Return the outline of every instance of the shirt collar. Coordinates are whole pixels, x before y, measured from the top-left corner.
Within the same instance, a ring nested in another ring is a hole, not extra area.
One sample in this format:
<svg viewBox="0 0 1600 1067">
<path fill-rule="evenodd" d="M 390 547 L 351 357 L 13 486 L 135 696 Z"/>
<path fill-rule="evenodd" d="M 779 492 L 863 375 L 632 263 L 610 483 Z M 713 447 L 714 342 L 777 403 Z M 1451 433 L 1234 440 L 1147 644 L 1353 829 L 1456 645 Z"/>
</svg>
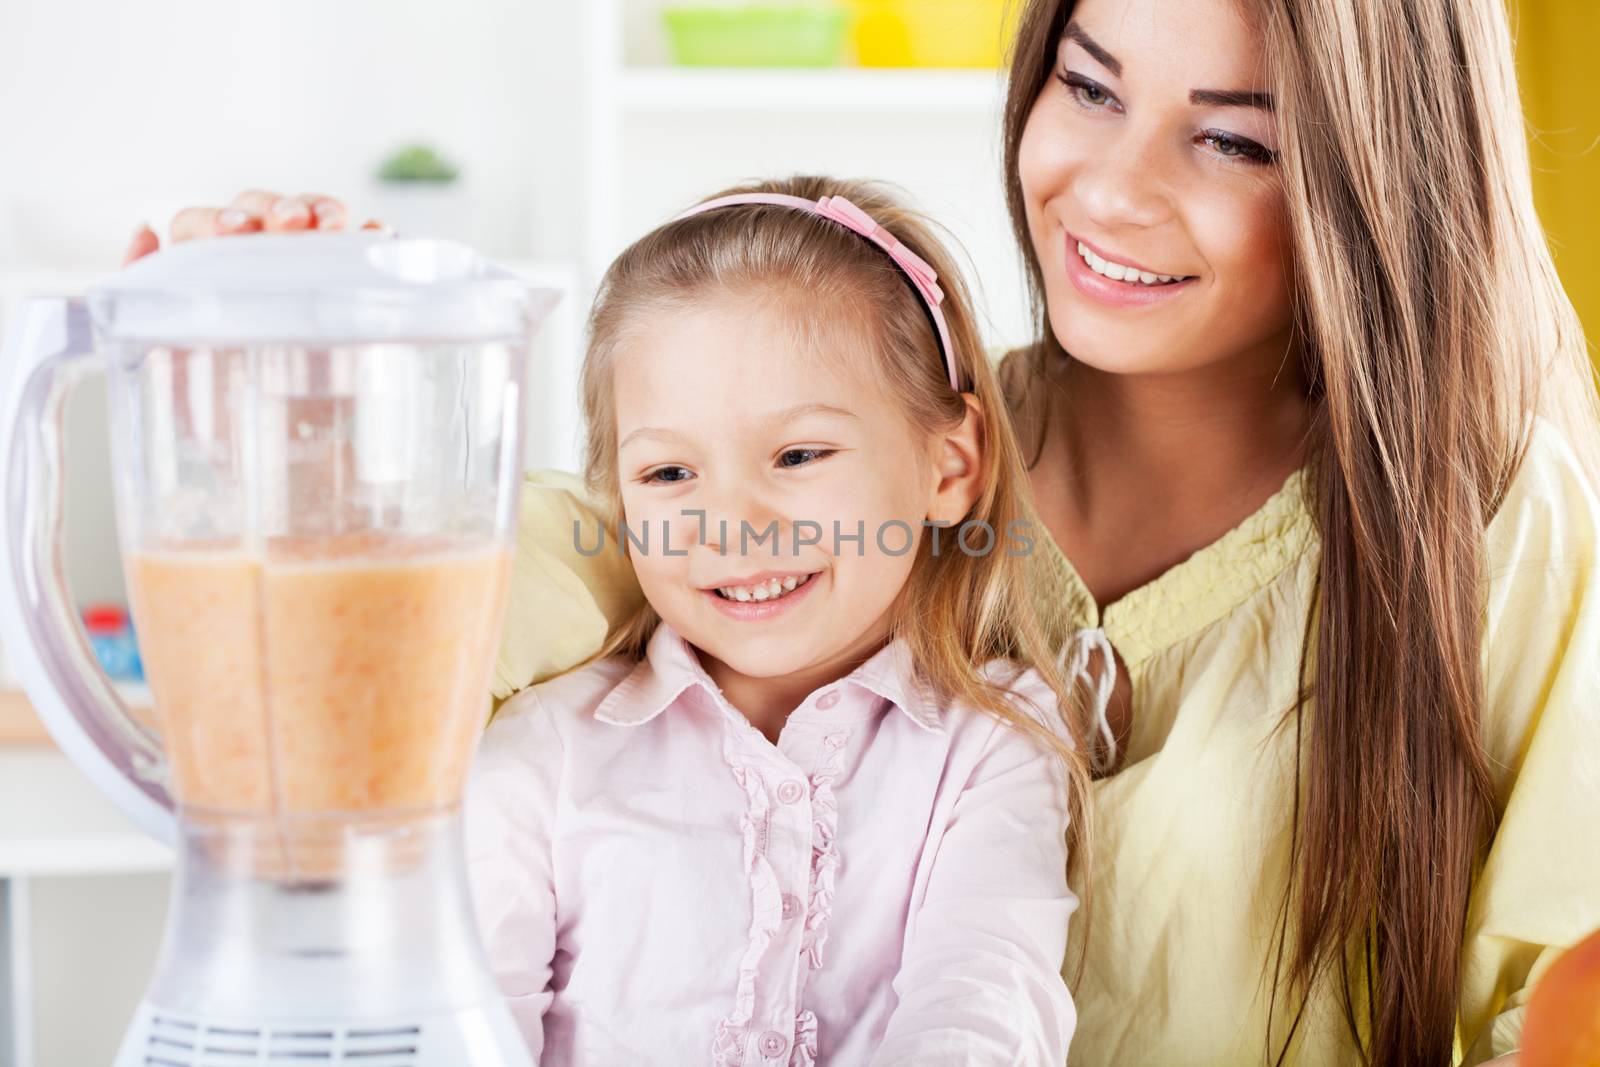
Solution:
<svg viewBox="0 0 1600 1067">
<path fill-rule="evenodd" d="M 595 709 L 594 716 L 605 723 L 627 726 L 643 724 L 657 717 L 689 690 L 698 686 L 724 711 L 735 714 L 686 641 L 666 623 L 660 623 L 648 643 L 645 656 Z M 916 681 L 908 646 L 898 638 L 887 644 L 848 676 L 823 688 L 822 693 L 854 685 L 889 701 L 922 729 L 941 733 L 940 700 Z"/>
</svg>

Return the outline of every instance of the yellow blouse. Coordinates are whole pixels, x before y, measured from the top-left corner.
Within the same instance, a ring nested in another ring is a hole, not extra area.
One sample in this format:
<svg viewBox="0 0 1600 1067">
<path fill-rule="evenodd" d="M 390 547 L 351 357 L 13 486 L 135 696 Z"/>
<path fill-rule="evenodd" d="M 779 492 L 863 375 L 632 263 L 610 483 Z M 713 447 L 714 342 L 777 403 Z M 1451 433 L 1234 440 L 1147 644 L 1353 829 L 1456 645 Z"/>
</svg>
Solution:
<svg viewBox="0 0 1600 1067">
<path fill-rule="evenodd" d="M 1100 626 L 1125 660 L 1133 684 L 1133 729 L 1122 771 L 1097 784 L 1091 924 L 1082 979 L 1074 986 L 1079 1019 L 1071 1063 L 1235 1065 L 1261 1061 L 1266 1048 L 1273 921 L 1285 887 L 1292 802 L 1293 731 L 1276 729 L 1292 702 L 1319 551 L 1297 474 L 1256 513 L 1218 541 L 1100 613 L 1069 562 L 1042 537 L 1040 597 L 1059 633 Z M 1600 501 L 1561 435 L 1541 425 L 1513 489 L 1488 530 L 1490 564 L 1484 650 L 1488 701 L 1483 729 L 1500 805 L 1501 823 L 1471 898 L 1458 1038 L 1463 1063 L 1476 1063 L 1517 1047 L 1526 990 L 1556 954 L 1600 925 Z M 592 545 L 594 514 L 571 476 L 535 474 L 528 481 L 507 633 L 496 680 L 498 696 L 581 662 L 639 599 L 630 571 L 613 551 L 587 559 L 573 548 L 572 521 L 585 520 L 583 545 Z M 1306 1066 L 1352 1061 L 1336 992 L 1312 1003 L 1290 1060 Z M 1066 963 L 1073 976 L 1086 928 L 1079 923 Z"/>
</svg>

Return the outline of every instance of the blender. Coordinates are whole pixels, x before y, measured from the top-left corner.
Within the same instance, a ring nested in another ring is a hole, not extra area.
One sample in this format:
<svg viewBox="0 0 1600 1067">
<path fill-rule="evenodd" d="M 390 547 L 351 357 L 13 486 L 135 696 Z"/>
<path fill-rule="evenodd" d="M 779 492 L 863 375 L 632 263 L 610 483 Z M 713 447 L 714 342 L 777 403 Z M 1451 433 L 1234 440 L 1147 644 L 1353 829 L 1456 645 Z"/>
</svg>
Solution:
<svg viewBox="0 0 1600 1067">
<path fill-rule="evenodd" d="M 486 967 L 465 882 L 459 809 L 465 777 L 486 712 L 514 540 L 524 376 L 533 331 L 555 301 L 457 243 L 364 234 L 253 235 L 180 244 L 135 263 L 80 299 L 35 300 L 21 306 L 4 355 L 5 515 L 0 552 L 0 636 L 37 711 L 65 754 L 142 828 L 174 845 L 176 865 L 160 960 L 115 1061 L 117 1067 L 340 1064 L 373 1067 L 526 1067 L 531 1061 Z M 120 551 L 157 720 L 149 725 L 130 715 L 75 624 L 61 557 L 62 404 L 75 379 L 98 364 L 107 376 Z"/>
</svg>

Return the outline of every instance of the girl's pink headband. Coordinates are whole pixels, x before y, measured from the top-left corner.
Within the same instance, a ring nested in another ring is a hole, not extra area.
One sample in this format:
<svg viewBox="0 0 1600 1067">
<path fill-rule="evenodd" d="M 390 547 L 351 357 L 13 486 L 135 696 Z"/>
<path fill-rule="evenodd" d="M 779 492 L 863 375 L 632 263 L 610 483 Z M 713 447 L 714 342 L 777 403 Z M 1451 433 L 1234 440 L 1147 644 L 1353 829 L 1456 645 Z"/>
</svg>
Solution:
<svg viewBox="0 0 1600 1067">
<path fill-rule="evenodd" d="M 815 202 L 799 197 L 781 194 L 747 193 L 727 196 L 703 202 L 678 216 L 679 220 L 724 207 L 740 205 L 772 205 L 789 207 L 827 218 L 866 238 L 886 252 L 908 277 L 926 305 L 938 336 L 951 388 L 960 393 L 955 357 L 946 321 L 939 307 L 945 297 L 937 282 L 937 274 L 927 263 L 908 248 L 893 234 L 847 198 L 840 196 L 824 197 Z"/>
</svg>

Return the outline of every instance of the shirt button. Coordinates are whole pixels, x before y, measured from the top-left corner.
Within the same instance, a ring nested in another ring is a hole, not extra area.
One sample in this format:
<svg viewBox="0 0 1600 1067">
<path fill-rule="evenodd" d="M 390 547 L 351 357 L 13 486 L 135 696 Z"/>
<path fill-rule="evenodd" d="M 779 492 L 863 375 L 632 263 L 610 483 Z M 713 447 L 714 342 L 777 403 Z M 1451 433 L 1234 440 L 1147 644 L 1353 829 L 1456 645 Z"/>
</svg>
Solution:
<svg viewBox="0 0 1600 1067">
<path fill-rule="evenodd" d="M 818 700 L 816 705 L 819 709 L 826 710 L 831 708 L 838 704 L 840 697 L 838 692 L 835 690 L 823 694 Z"/>
<path fill-rule="evenodd" d="M 799 900 L 793 893 L 783 893 L 780 898 L 782 918 L 787 920 L 795 917 L 799 912 Z"/>
<path fill-rule="evenodd" d="M 787 1049 L 787 1040 L 783 1035 L 776 1031 L 769 1030 L 763 1034 L 759 1040 L 759 1048 L 763 1055 L 769 1058 L 777 1058 L 782 1056 Z"/>
<path fill-rule="evenodd" d="M 805 794 L 804 787 L 796 780 L 786 780 L 779 785 L 776 792 L 777 799 L 784 804 L 793 804 L 799 801 Z"/>
</svg>

